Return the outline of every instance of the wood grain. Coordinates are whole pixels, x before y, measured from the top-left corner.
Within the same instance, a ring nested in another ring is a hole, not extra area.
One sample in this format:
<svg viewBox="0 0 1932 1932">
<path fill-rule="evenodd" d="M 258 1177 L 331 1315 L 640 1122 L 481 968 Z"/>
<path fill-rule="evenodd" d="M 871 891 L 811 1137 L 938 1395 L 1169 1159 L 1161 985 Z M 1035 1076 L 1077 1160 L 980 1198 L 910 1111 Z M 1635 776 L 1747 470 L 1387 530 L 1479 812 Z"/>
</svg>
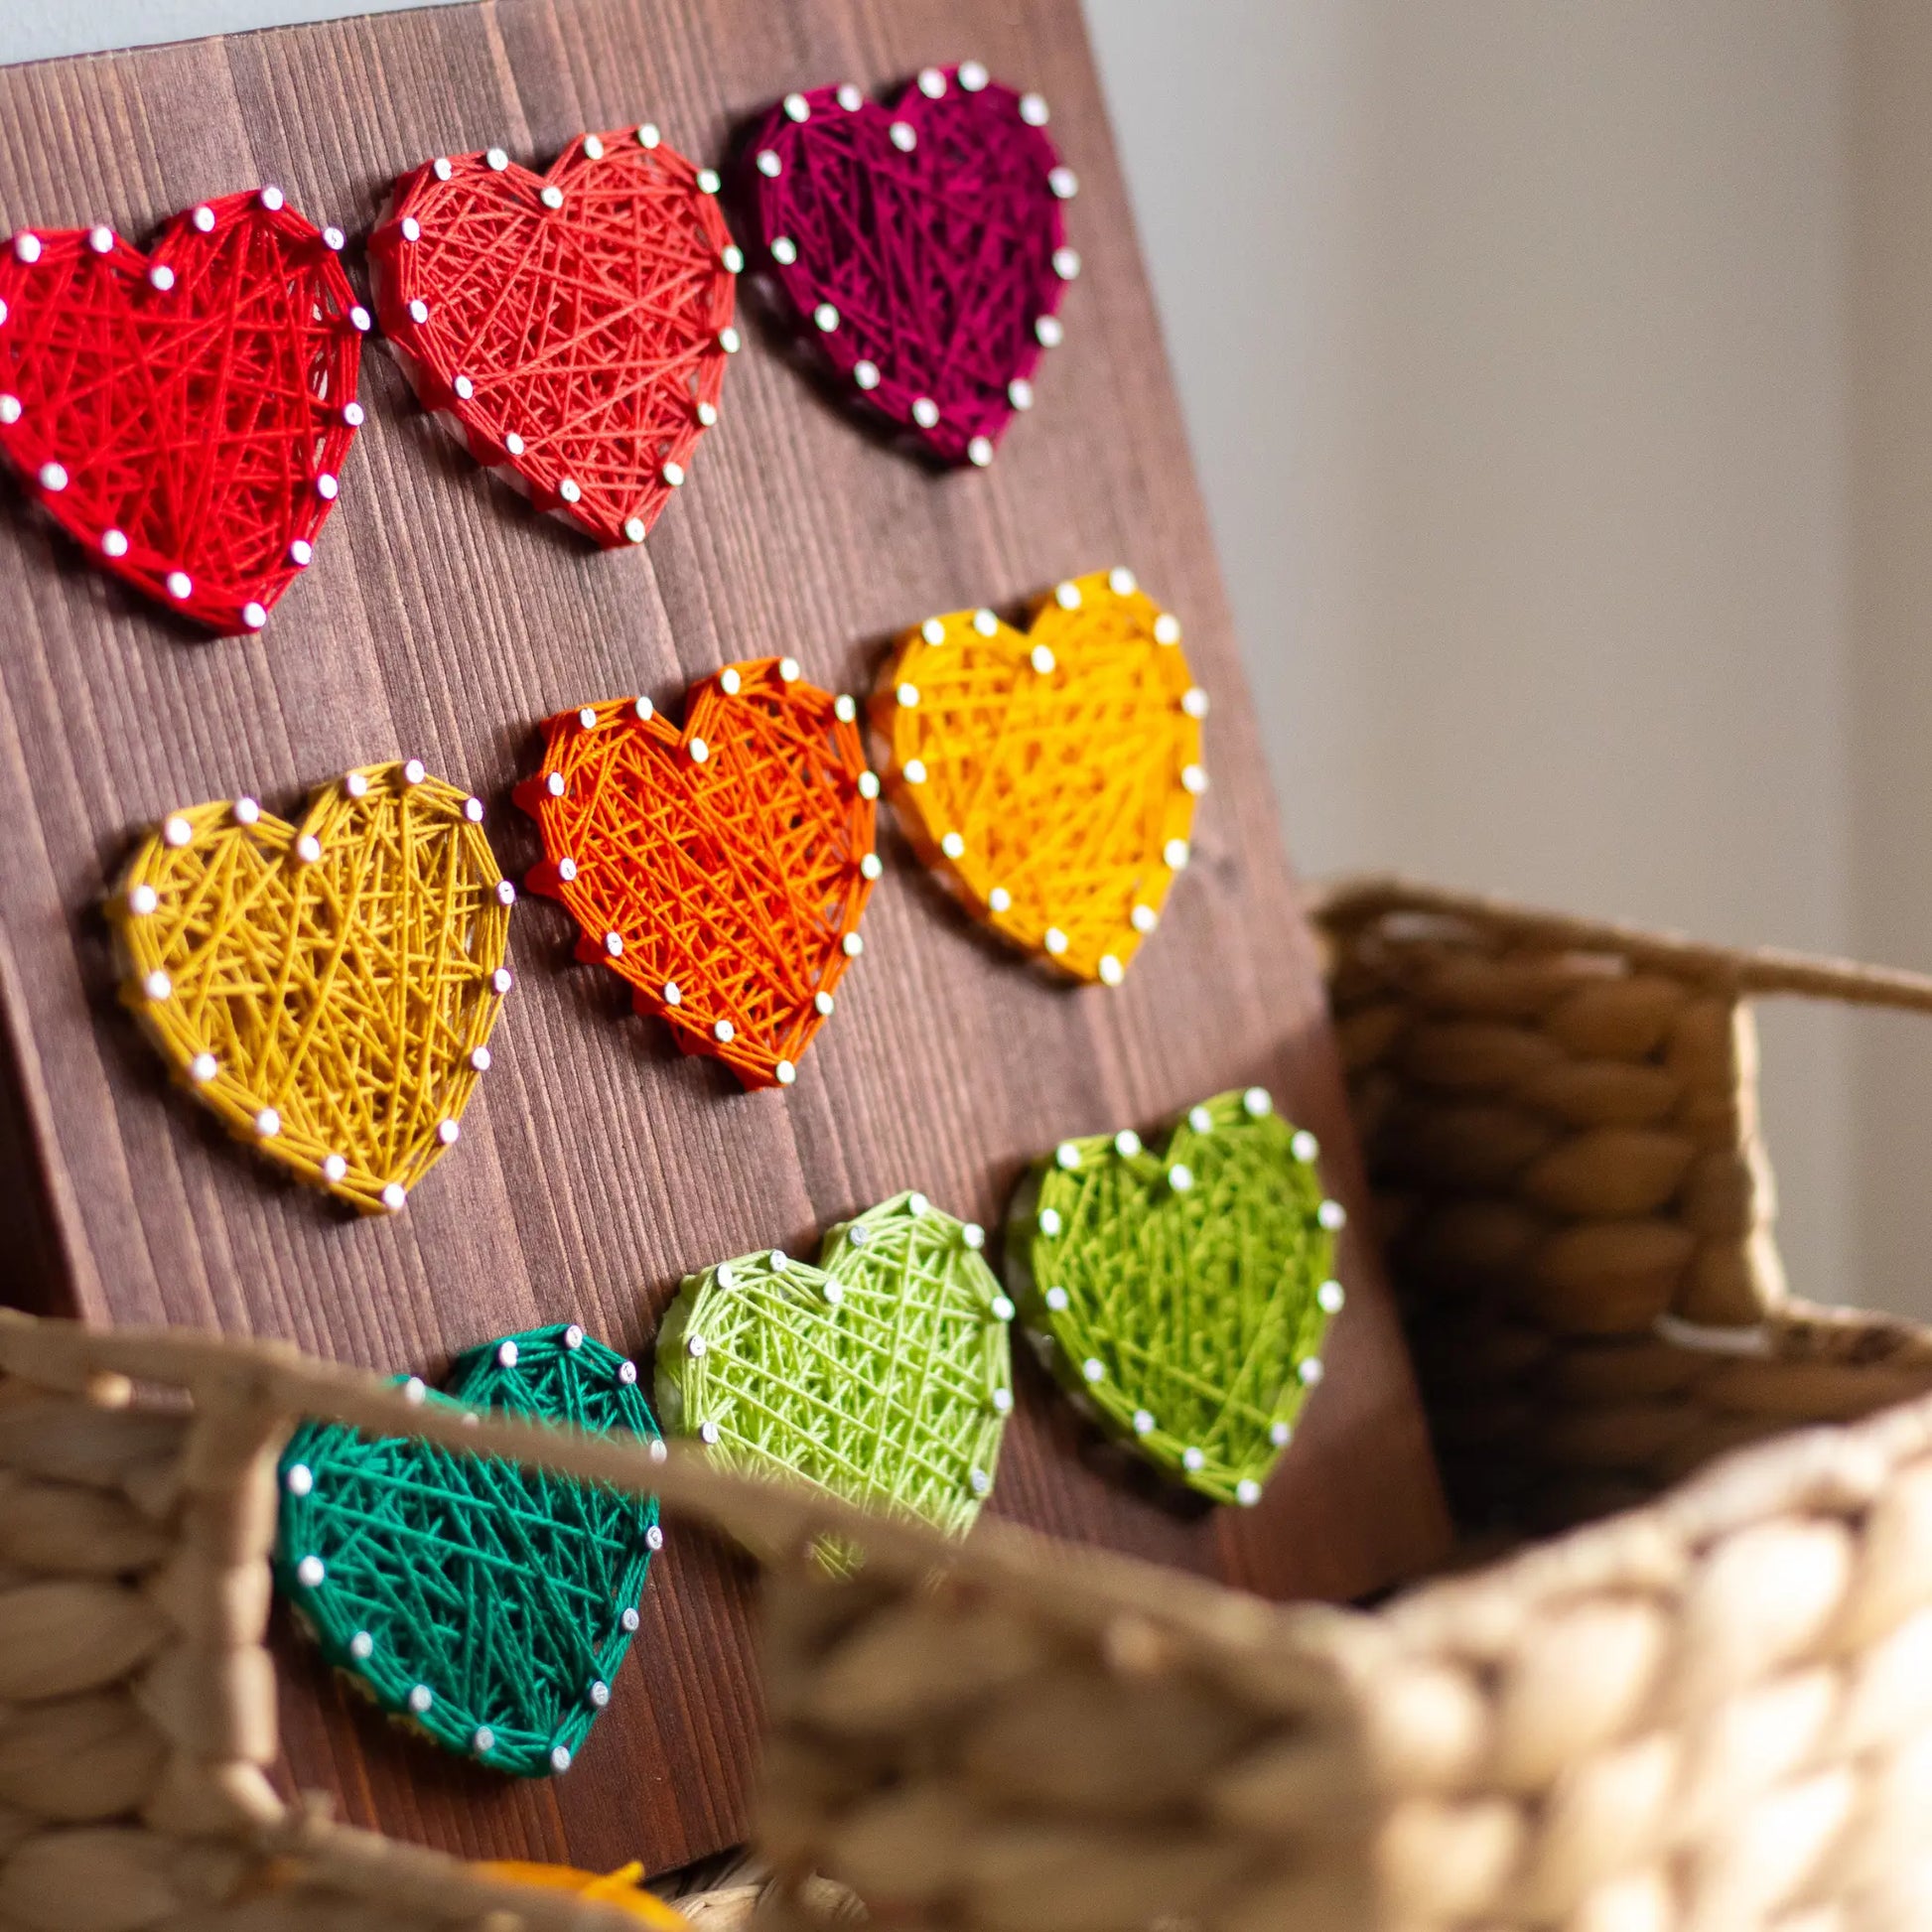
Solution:
<svg viewBox="0 0 1932 1932">
<path fill-rule="evenodd" d="M 12 1054 L 5 1192 L 10 1296 L 116 1323 L 155 1319 L 287 1337 L 322 1355 L 431 1374 L 480 1337 L 568 1316 L 640 1355 L 683 1271 L 759 1245 L 810 1252 L 819 1226 L 909 1184 L 992 1226 L 1027 1157 L 1065 1134 L 1161 1121 L 1197 1096 L 1261 1080 L 1323 1139 L 1328 1183 L 1352 1207 L 1365 1205 L 1309 932 L 1301 917 L 1076 0 L 505 0 L 0 71 L 0 222 L 111 221 L 135 237 L 195 199 L 274 180 L 311 218 L 362 230 L 392 176 L 429 155 L 498 143 L 539 166 L 577 130 L 654 118 L 687 153 L 721 157 L 744 120 L 789 86 L 848 76 L 880 89 L 926 62 L 975 57 L 1049 97 L 1057 140 L 1084 185 L 1070 222 L 1087 267 L 1063 309 L 1068 338 L 990 474 L 937 475 L 884 449 L 826 403 L 771 331 L 753 328 L 688 485 L 642 550 L 604 556 L 543 520 L 451 448 L 377 349 L 364 360 L 369 415 L 316 562 L 258 640 L 206 642 L 104 582 L 11 497 L 0 514 L 0 552 L 13 600 L 0 657 L 0 978 Z M 412 754 L 488 799 L 499 858 L 518 873 L 537 851 L 506 790 L 533 759 L 535 723 L 568 704 L 641 691 L 674 708 L 688 679 L 733 658 L 787 651 L 830 688 L 864 689 L 892 632 L 933 611 L 1020 601 L 1068 573 L 1125 561 L 1186 621 L 1189 653 L 1214 702 L 1195 860 L 1123 991 L 1054 986 L 971 929 L 888 830 L 861 962 L 791 1091 L 751 1095 L 626 1012 L 610 977 L 575 965 L 562 913 L 527 899 L 513 921 L 514 991 L 461 1146 L 393 1220 L 357 1221 L 271 1177 L 175 1093 L 117 1006 L 97 895 L 142 828 L 176 805 L 250 790 L 277 811 L 347 765 Z M 747 1565 L 674 1525 L 631 1664 L 579 1768 L 563 1779 L 507 1786 L 386 1729 L 288 1643 L 288 1775 L 336 1791 L 348 1818 L 463 1852 L 672 1867 L 742 1837 L 757 1717 Z M 1099 1541 L 1277 1595 L 1353 1596 L 1427 1562 L 1445 1521 L 1397 1325 L 1372 1254 L 1351 1235 L 1329 1378 L 1261 1509 L 1191 1510 L 1112 1468 L 1040 1377 L 1025 1374 L 993 1509 L 1062 1536 Z"/>
</svg>

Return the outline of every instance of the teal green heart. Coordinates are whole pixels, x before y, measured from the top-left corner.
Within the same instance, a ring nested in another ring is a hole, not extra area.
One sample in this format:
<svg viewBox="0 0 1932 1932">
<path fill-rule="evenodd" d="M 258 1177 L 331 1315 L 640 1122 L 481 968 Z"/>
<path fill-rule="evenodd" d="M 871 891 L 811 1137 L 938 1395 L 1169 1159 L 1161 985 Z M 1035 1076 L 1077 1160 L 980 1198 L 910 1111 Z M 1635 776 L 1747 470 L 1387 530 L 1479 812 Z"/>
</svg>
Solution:
<svg viewBox="0 0 1932 1932">
<path fill-rule="evenodd" d="M 1323 1197 L 1316 1174 L 1314 1137 L 1281 1119 L 1264 1089 L 1217 1095 L 1191 1108 L 1157 1151 L 1131 1131 L 1064 1142 L 1031 1168 L 1010 1208 L 1006 1246 L 1007 1282 L 1044 1365 L 1091 1417 L 1157 1466 L 1216 1501 L 1254 1504 L 1292 1436 L 1305 1395 L 1323 1375 L 1319 1351 L 1330 1315 L 1344 1299 L 1331 1271 L 1340 1207 Z"/>
<path fill-rule="evenodd" d="M 412 1438 L 371 1439 L 344 1426 L 311 1421 L 300 1427 L 281 1459 L 276 1580 L 333 1664 L 346 1672 L 382 1707 L 446 1747 L 507 1773 L 536 1777 L 569 1768 L 603 1707 L 640 1619 L 637 1606 L 653 1552 L 662 1545 L 656 1503 L 616 1489 L 530 1472 L 498 1457 L 464 1455 Z M 450 1393 L 433 1393 L 412 1377 L 403 1384 L 425 1404 L 471 1411 L 489 1409 L 659 1441 L 635 1366 L 571 1323 L 503 1337 L 469 1352 L 454 1365 Z"/>
</svg>

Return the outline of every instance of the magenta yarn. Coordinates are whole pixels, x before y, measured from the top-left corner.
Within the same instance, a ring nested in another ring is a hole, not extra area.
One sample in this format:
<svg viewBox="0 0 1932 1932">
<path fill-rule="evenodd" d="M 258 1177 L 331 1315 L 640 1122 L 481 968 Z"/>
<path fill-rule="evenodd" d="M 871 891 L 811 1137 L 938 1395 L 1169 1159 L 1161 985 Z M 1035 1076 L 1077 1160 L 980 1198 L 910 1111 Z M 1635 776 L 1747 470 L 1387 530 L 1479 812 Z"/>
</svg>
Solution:
<svg viewBox="0 0 1932 1932">
<path fill-rule="evenodd" d="M 925 69 L 891 107 L 875 103 L 850 84 L 788 95 L 753 132 L 747 151 L 749 197 L 768 271 L 851 395 L 905 426 L 948 463 L 988 462 L 1015 411 L 1033 406 L 1032 378 L 1043 347 L 1060 340 L 1055 312 L 1079 259 L 1065 244 L 1061 206 L 1075 186 L 1044 130 L 1045 102 L 990 79 L 983 68 L 969 62 L 956 69 Z"/>
</svg>

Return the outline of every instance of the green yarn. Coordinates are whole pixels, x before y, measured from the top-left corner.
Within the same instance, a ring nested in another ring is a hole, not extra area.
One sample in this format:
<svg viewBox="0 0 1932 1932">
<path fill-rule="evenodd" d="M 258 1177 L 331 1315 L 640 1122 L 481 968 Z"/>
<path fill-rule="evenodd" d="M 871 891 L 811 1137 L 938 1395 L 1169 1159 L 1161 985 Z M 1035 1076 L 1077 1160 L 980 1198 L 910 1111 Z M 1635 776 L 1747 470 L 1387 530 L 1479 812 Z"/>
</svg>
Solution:
<svg viewBox="0 0 1932 1932">
<path fill-rule="evenodd" d="M 636 1607 L 660 1534 L 655 1500 L 523 1470 L 502 1458 L 466 1455 L 409 1438 L 372 1439 L 340 1425 L 310 1421 L 300 1427 L 282 1457 L 276 1579 L 333 1663 L 349 1674 L 384 1708 L 450 1749 L 506 1772 L 533 1777 L 568 1768 L 605 1703 L 639 1621 Z M 466 1353 L 453 1367 L 449 1395 L 427 1391 L 415 1378 L 398 1378 L 427 1405 L 526 1415 L 601 1433 L 626 1430 L 656 1442 L 659 1435 L 633 1365 L 572 1323 L 506 1336 Z"/>
<path fill-rule="evenodd" d="M 1133 1132 L 1068 1141 L 1034 1165 L 1010 1208 L 1006 1246 L 1007 1276 L 1021 1314 L 1048 1370 L 1104 1429 L 1199 1492 L 1222 1502 L 1254 1503 L 1290 1439 L 1306 1391 L 1321 1378 L 1319 1346 L 1342 1292 L 1331 1276 L 1339 1206 L 1323 1200 L 1314 1169 L 1315 1142 L 1276 1115 L 1264 1089 L 1218 1095 L 1190 1109 L 1159 1151 L 1146 1149 Z"/>
<path fill-rule="evenodd" d="M 992 1486 L 1003 1428 L 1013 1402 L 1008 1324 L 1014 1310 L 982 1255 L 983 1232 L 931 1207 L 923 1195 L 905 1192 L 827 1232 L 817 1266 L 770 1251 L 745 1256 L 687 1277 L 659 1334 L 655 1387 L 666 1429 L 698 1438 L 728 1467 L 791 1476 L 865 1506 L 918 1516 L 951 1534 L 964 1534 Z"/>
</svg>

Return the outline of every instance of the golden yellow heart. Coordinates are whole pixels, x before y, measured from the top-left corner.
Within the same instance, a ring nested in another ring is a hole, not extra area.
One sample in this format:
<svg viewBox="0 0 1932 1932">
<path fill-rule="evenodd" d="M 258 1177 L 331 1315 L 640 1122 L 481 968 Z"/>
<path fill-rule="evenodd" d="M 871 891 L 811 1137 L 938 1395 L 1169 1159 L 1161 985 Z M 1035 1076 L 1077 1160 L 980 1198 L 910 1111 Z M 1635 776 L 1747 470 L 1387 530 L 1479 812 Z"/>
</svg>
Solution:
<svg viewBox="0 0 1932 1932">
<path fill-rule="evenodd" d="M 1008 939 L 1074 977 L 1117 985 L 1140 942 L 1155 929 L 1174 875 L 1187 864 L 1194 803 L 1207 784 L 1200 754 L 1200 724 L 1208 705 L 1180 650 L 1180 624 L 1139 589 L 1131 572 L 1118 568 L 1066 581 L 1037 601 L 1025 633 L 983 609 L 931 618 L 900 639 L 870 701 L 874 725 L 889 744 L 886 785 L 913 844 L 975 914 Z"/>
<path fill-rule="evenodd" d="M 317 789 L 299 826 L 283 821 L 247 798 L 194 805 L 170 816 L 138 849 L 108 903 L 125 978 L 121 995 L 177 1074 L 233 1134 L 308 1181 L 370 1211 L 401 1208 L 407 1190 L 458 1138 L 460 1117 L 490 1054 L 486 1042 L 511 980 L 504 963 L 512 889 L 502 878 L 482 828 L 482 803 L 409 761 L 355 770 Z"/>
</svg>

